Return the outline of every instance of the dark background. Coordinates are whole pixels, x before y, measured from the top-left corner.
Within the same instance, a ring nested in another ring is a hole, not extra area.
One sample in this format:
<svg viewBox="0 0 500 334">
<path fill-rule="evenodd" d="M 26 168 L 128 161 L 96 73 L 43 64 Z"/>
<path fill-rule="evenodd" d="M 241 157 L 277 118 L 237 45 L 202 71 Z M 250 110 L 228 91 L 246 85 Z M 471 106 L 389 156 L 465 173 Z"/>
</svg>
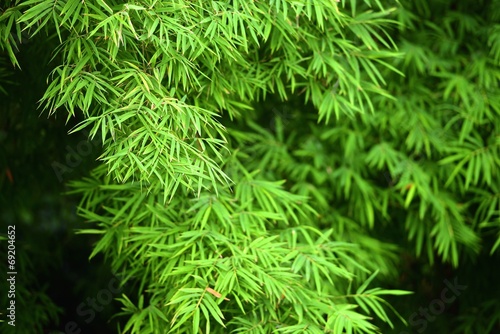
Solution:
<svg viewBox="0 0 500 334">
<path fill-rule="evenodd" d="M 3 236 L 7 231 L 7 225 L 16 225 L 16 321 L 17 333 L 52 333 L 65 332 L 66 323 L 73 321 L 77 323 L 82 333 L 116 333 L 116 324 L 109 319 L 120 310 L 115 301 L 104 306 L 100 312 L 95 312 L 95 318 L 91 321 L 88 313 L 83 316 L 77 314 L 77 307 L 89 298 L 95 298 L 102 289 L 107 287 L 113 276 L 103 258 L 99 256 L 89 260 L 95 237 L 87 235 L 75 235 L 74 231 L 87 225 L 76 215 L 77 197 L 64 194 L 68 191 L 67 182 L 85 176 L 95 165 L 101 149 L 101 144 L 97 138 L 90 142 L 83 130 L 74 134 L 67 134 L 81 120 L 76 117 L 67 120 L 64 109 L 49 118 L 47 112 L 38 107 L 38 102 L 43 95 L 52 62 L 39 56 L 47 54 L 40 49 L 48 42 L 35 39 L 22 47 L 17 55 L 22 68 L 12 72 L 3 86 L 7 94 L 0 92 L 0 218 Z M 6 305 L 4 282 L 2 278 L 2 305 Z M 6 254 L 7 243 L 2 242 L 2 254 Z M 6 333 L 13 328 L 2 323 Z M 2 266 L 6 257 L 2 256 Z M 4 277 L 6 270 L 1 270 Z M 87 306 L 82 311 L 92 308 Z M 38 323 L 35 329 L 33 323 Z"/>
</svg>

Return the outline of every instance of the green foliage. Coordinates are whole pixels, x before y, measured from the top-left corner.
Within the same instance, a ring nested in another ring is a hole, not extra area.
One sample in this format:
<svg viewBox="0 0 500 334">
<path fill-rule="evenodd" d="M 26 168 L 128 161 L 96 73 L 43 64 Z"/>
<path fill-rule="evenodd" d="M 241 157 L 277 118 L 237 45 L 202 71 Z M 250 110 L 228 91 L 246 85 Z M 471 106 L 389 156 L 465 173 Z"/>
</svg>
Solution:
<svg viewBox="0 0 500 334">
<path fill-rule="evenodd" d="M 500 87 L 500 2 L 447 1 L 404 3 L 389 1 L 272 0 L 268 1 L 188 1 L 28 0 L 2 7 L 0 19 L 0 55 L 19 67 L 17 52 L 23 33 L 50 41 L 55 46 L 45 52 L 51 56 L 53 68 L 40 103 L 49 115 L 63 115 L 69 119 L 84 117 L 71 131 L 90 130 L 90 138 L 101 137 L 103 149 L 99 165 L 85 178 L 71 182 L 72 193 L 80 197 L 79 213 L 90 225 L 79 233 L 100 235 L 91 257 L 103 252 L 115 272 L 122 273 L 123 284 L 136 286 L 135 293 L 121 296 L 122 333 L 379 333 L 382 326 L 395 327 L 386 298 L 408 294 L 403 288 L 389 289 L 369 285 L 398 284 L 398 252 L 408 239 L 412 256 L 431 264 L 448 263 L 456 269 L 470 258 L 493 255 L 500 249 Z M 458 327 L 471 332 L 478 328 L 492 330 L 498 326 L 498 318 L 475 326 L 467 316 L 461 316 Z M 487 302 L 488 310 L 499 308 Z M 0 71 L 0 88 L 5 76 Z"/>
</svg>

